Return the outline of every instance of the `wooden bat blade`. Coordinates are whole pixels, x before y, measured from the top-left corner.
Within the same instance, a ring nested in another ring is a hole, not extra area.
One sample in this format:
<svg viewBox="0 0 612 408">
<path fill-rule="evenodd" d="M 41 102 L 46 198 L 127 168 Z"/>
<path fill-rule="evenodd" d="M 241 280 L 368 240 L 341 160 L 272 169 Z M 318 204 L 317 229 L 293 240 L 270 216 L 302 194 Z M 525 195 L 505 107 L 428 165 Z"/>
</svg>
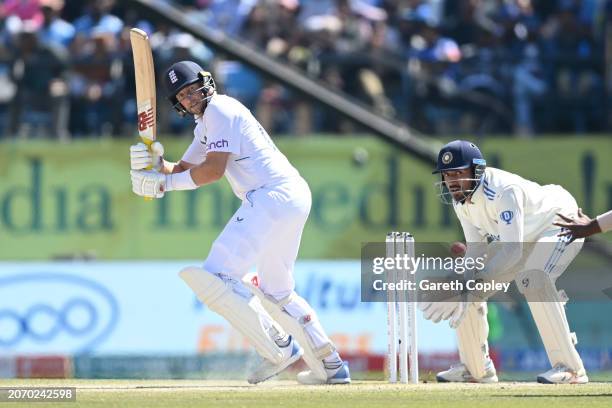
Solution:
<svg viewBox="0 0 612 408">
<path fill-rule="evenodd" d="M 149 41 L 148 36 L 144 31 L 133 27 L 130 31 L 130 41 L 132 46 L 136 87 L 136 94 L 138 118 L 138 132 L 144 143 L 149 145 L 156 140 L 157 128 L 156 94 L 155 83 L 155 76 L 152 53 Z"/>
</svg>

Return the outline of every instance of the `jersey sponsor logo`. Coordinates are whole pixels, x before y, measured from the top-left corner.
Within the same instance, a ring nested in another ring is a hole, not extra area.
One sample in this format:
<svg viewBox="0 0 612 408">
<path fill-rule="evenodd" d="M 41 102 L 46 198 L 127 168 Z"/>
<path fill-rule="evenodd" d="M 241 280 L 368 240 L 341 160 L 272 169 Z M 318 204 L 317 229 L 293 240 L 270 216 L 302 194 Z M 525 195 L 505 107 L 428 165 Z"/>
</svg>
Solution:
<svg viewBox="0 0 612 408">
<path fill-rule="evenodd" d="M 500 213 L 500 219 L 506 223 L 508 225 L 510 225 L 514 216 L 513 211 L 507 210 Z"/>
<path fill-rule="evenodd" d="M 210 150 L 214 148 L 217 149 L 229 147 L 229 143 L 226 139 L 222 139 L 220 140 L 215 142 L 215 141 L 212 142 L 207 145 L 207 150 Z"/>
<path fill-rule="evenodd" d="M 138 117 L 138 129 L 141 133 L 142 132 L 153 126 L 155 122 L 155 118 L 153 110 L 153 108 L 149 108 L 149 109 L 145 111 L 139 112 Z"/>
<path fill-rule="evenodd" d="M 490 243 L 500 241 L 500 236 L 498 235 L 488 234 L 488 232 L 485 236 L 487 243 L 490 244 Z"/>
<path fill-rule="evenodd" d="M 169 73 L 169 78 L 172 84 L 176 83 L 178 80 L 178 78 L 174 70 L 171 70 Z"/>
</svg>

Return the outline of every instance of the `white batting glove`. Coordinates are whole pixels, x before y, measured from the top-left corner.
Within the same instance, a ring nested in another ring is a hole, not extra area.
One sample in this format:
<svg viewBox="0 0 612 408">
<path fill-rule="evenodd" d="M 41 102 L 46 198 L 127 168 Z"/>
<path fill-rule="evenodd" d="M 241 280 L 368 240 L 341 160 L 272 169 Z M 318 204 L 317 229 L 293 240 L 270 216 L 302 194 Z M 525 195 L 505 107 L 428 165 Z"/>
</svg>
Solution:
<svg viewBox="0 0 612 408">
<path fill-rule="evenodd" d="M 132 170 L 131 173 L 132 189 L 134 193 L 140 196 L 154 198 L 161 198 L 164 196 L 166 189 L 166 175 L 152 170 Z"/>
<path fill-rule="evenodd" d="M 162 165 L 162 159 L 164 152 L 164 148 L 162 144 L 158 142 L 154 142 L 151 146 L 151 152 L 143 142 L 130 146 L 130 152 L 131 170 L 144 170 L 151 166 L 155 170 L 159 170 Z"/>
</svg>

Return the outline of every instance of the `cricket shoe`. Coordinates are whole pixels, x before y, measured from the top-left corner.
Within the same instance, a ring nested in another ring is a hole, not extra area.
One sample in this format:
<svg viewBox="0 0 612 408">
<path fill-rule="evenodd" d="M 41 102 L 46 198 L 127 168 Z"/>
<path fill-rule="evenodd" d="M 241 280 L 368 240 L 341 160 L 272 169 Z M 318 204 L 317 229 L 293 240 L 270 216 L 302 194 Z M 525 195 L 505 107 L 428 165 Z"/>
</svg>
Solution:
<svg viewBox="0 0 612 408">
<path fill-rule="evenodd" d="M 305 385 L 317 385 L 328 384 L 332 385 L 343 384 L 347 384 L 351 383 L 350 373 L 347 363 L 341 361 L 339 365 L 331 366 L 324 362 L 325 370 L 328 375 L 326 381 L 318 377 L 310 370 L 305 371 L 298 373 L 297 378 L 298 382 Z"/>
<path fill-rule="evenodd" d="M 435 376 L 438 382 L 459 382 L 482 383 L 497 383 L 498 379 L 495 368 L 492 361 L 490 359 L 486 365 L 486 369 L 484 377 L 476 379 L 472 376 L 464 364 L 453 365 L 450 369 L 439 373 Z"/>
<path fill-rule="evenodd" d="M 578 374 L 562 364 L 559 364 L 548 371 L 537 376 L 537 382 L 544 384 L 586 384 L 589 380 L 583 368 Z"/>
<path fill-rule="evenodd" d="M 266 359 L 263 359 L 259 366 L 252 372 L 248 379 L 249 384 L 256 384 L 267 380 L 275 376 L 300 359 L 304 352 L 301 346 L 290 335 L 289 340 L 290 340 L 288 345 L 280 348 L 284 356 L 283 360 L 279 363 L 275 364 Z"/>
</svg>

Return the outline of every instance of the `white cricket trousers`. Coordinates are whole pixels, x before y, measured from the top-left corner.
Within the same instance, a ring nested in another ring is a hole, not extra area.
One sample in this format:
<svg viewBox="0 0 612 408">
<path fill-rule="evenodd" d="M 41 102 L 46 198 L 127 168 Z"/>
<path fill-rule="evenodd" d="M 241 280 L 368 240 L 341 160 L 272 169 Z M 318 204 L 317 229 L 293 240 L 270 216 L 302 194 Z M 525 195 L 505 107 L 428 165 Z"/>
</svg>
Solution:
<svg viewBox="0 0 612 408">
<path fill-rule="evenodd" d="M 211 273 L 228 275 L 240 281 L 255 265 L 257 269 L 260 289 L 265 293 L 279 299 L 287 296 L 293 292 L 295 287 L 293 272 L 301 240 L 302 232 L 311 208 L 311 192 L 305 180 L 299 176 L 270 186 L 265 186 L 248 192 L 240 207 L 234 214 L 212 246 L 203 268 Z"/>
</svg>

